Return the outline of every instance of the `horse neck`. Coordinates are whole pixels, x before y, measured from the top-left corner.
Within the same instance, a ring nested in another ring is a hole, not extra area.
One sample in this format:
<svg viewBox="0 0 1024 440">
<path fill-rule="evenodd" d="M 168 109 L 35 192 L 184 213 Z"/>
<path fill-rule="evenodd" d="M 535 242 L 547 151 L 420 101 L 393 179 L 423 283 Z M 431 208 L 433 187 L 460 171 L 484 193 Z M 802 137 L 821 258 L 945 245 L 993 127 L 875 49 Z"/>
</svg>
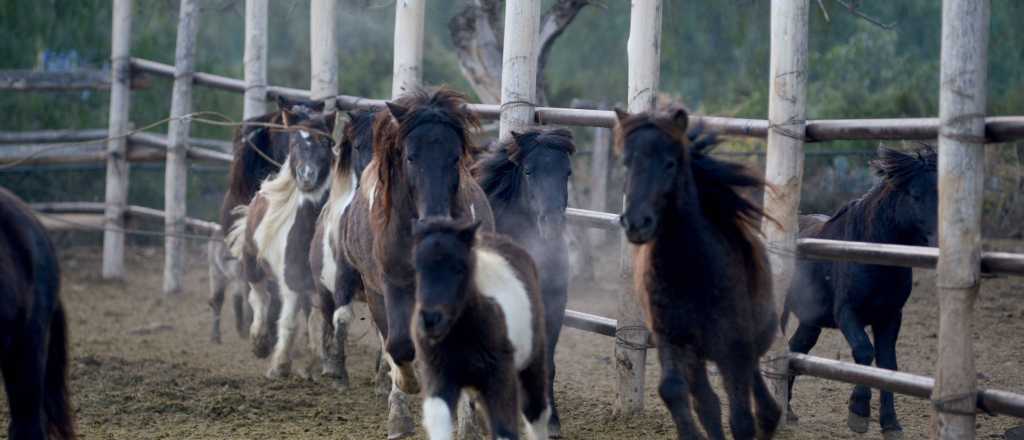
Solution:
<svg viewBox="0 0 1024 440">
<path fill-rule="evenodd" d="M 901 222 L 899 218 L 897 205 L 900 195 L 898 191 L 886 189 L 884 181 L 877 184 L 851 207 L 847 221 L 846 238 L 870 242 L 900 244 L 916 244 L 907 239 L 908 234 L 901 229 Z"/>
<path fill-rule="evenodd" d="M 489 197 L 492 204 L 497 230 L 514 237 L 525 237 L 539 235 L 539 228 L 536 222 L 537 213 L 533 209 L 530 203 L 524 176 L 522 174 L 521 170 L 517 170 L 513 175 L 507 178 L 516 180 L 508 193 Z"/>
<path fill-rule="evenodd" d="M 717 269 L 724 264 L 710 260 L 712 256 L 726 255 L 720 250 L 727 244 L 723 238 L 727 235 L 706 218 L 701 208 L 700 197 L 692 174 L 688 173 L 678 179 L 678 183 L 670 196 L 670 201 L 662 210 L 656 235 L 652 247 L 653 258 L 651 263 L 656 271 L 664 275 L 684 275 L 690 283 L 703 276 L 710 278 Z M 701 269 L 684 274 L 679 271 L 680 267 Z"/>
</svg>

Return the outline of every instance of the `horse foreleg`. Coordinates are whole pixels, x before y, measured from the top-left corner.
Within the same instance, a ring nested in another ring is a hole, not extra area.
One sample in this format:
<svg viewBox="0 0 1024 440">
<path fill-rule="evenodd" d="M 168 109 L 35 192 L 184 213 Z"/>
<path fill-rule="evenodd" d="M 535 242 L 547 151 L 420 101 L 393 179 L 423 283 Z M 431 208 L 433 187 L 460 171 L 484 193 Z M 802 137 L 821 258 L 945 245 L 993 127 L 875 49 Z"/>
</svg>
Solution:
<svg viewBox="0 0 1024 440">
<path fill-rule="evenodd" d="M 415 427 L 410 406 L 410 395 L 404 392 L 398 385 L 404 380 L 408 380 L 408 378 L 403 378 L 403 373 L 412 375 L 411 366 L 403 369 L 396 365 L 387 353 L 383 354 L 390 366 L 390 370 L 392 386 L 389 394 L 388 403 L 389 409 L 387 422 L 388 434 L 388 440 L 404 438 L 414 435 L 415 431 Z"/>
<path fill-rule="evenodd" d="M 849 306 L 844 306 L 839 311 L 837 318 L 838 325 L 843 335 L 851 347 L 856 364 L 870 366 L 874 357 L 874 349 L 865 331 L 864 325 Z M 869 387 L 857 384 L 852 392 L 849 405 L 848 426 L 852 431 L 859 433 L 866 433 L 869 424 L 871 391 Z"/>
<path fill-rule="evenodd" d="M 701 439 L 706 438 L 697 431 L 690 407 L 690 386 L 686 377 L 686 372 L 690 369 L 692 364 L 699 361 L 691 350 L 674 346 L 666 342 L 661 342 L 657 344 L 662 373 L 658 391 L 661 398 L 670 412 L 677 429 L 677 435 L 679 439 Z"/>
<path fill-rule="evenodd" d="M 509 361 L 507 364 L 500 364 L 496 366 L 495 371 L 490 372 L 488 380 L 481 387 L 480 393 L 488 420 L 492 439 L 518 439 L 518 424 L 521 410 L 517 398 L 519 386 L 515 373 L 510 370 L 514 368 Z M 546 404 L 547 400 L 542 398 L 541 404 Z M 546 420 L 542 429 L 546 431 Z"/>
<path fill-rule="evenodd" d="M 546 360 L 536 360 L 526 369 L 519 373 L 519 382 L 523 391 L 522 412 L 525 424 L 529 429 L 528 437 L 538 440 L 547 440 L 552 434 L 549 430 L 551 419 L 553 413 L 552 400 L 548 394 L 549 390 L 548 377 L 545 366 Z"/>
<path fill-rule="evenodd" d="M 544 290 L 543 294 L 545 315 L 548 370 L 547 387 L 547 394 L 550 402 L 551 414 L 549 420 L 548 432 L 551 438 L 562 438 L 561 431 L 560 418 L 557 407 L 554 390 L 556 367 L 554 357 L 563 324 L 567 302 L 567 285 L 561 282 L 555 281 L 552 287 Z M 554 276 L 561 276 L 564 274 L 557 274 Z"/>
<path fill-rule="evenodd" d="M 708 437 L 712 439 L 725 439 L 721 419 L 721 405 L 717 396 L 714 392 L 708 379 L 706 367 L 703 362 L 698 361 L 691 364 L 689 369 L 690 391 L 693 398 L 696 413 Z"/>
<path fill-rule="evenodd" d="M 436 383 L 426 391 L 422 406 L 422 414 L 423 426 L 430 440 L 449 440 L 453 438 L 452 410 L 456 405 L 460 395 L 458 388 L 451 383 Z"/>
<path fill-rule="evenodd" d="M 789 341 L 789 345 L 790 351 L 796 353 L 807 354 L 814 346 L 817 342 L 822 328 L 800 324 Z M 788 409 L 787 413 L 790 421 L 794 422 L 799 419 L 790 404 L 793 394 L 793 388 L 795 381 L 795 376 L 788 377 L 789 397 L 789 401 L 786 402 Z"/>
<path fill-rule="evenodd" d="M 757 407 L 757 419 L 759 434 L 759 438 L 772 438 L 779 424 L 781 416 L 781 411 L 779 406 L 774 397 L 769 390 L 764 378 L 759 370 L 753 371 L 753 397 Z"/>
<path fill-rule="evenodd" d="M 876 362 L 878 367 L 894 371 L 898 369 L 895 348 L 901 326 L 902 316 L 901 311 L 891 320 L 882 324 L 872 325 L 876 352 Z M 888 391 L 880 391 L 880 424 L 884 437 L 888 440 L 901 437 L 902 427 L 898 421 L 895 409 L 893 392 Z"/>
<path fill-rule="evenodd" d="M 280 290 L 281 304 L 280 316 L 277 322 L 277 340 L 275 345 L 270 368 L 265 376 L 271 379 L 284 377 L 290 374 L 292 359 L 292 348 L 297 327 L 297 321 L 301 312 L 298 295 L 286 287 L 282 285 Z"/>
<path fill-rule="evenodd" d="M 753 374 L 759 371 L 757 362 L 752 347 L 748 347 L 741 343 L 733 343 L 730 347 L 735 347 L 726 362 L 717 362 L 722 375 L 723 384 L 729 400 L 730 412 L 730 427 L 734 439 L 754 439 L 756 431 L 750 403 L 753 383 Z"/>
</svg>

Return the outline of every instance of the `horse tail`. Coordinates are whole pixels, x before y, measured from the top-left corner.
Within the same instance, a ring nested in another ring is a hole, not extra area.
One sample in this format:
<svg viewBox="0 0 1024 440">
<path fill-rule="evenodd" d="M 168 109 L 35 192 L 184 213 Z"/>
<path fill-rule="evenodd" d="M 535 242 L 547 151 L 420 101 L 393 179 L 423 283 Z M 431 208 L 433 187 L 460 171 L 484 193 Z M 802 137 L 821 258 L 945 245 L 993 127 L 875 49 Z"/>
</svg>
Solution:
<svg viewBox="0 0 1024 440">
<path fill-rule="evenodd" d="M 44 381 L 44 410 L 47 417 L 48 430 L 50 438 L 61 439 L 76 439 L 74 425 L 72 420 L 67 383 L 67 366 L 68 362 L 67 349 L 67 327 L 65 313 L 62 305 L 58 303 L 51 319 L 49 335 L 48 353 Z"/>
<path fill-rule="evenodd" d="M 247 234 L 247 228 L 249 207 L 246 205 L 239 205 L 231 211 L 236 218 L 225 238 L 225 243 L 228 248 L 230 254 L 237 259 L 241 259 L 243 252 L 245 237 Z"/>
</svg>

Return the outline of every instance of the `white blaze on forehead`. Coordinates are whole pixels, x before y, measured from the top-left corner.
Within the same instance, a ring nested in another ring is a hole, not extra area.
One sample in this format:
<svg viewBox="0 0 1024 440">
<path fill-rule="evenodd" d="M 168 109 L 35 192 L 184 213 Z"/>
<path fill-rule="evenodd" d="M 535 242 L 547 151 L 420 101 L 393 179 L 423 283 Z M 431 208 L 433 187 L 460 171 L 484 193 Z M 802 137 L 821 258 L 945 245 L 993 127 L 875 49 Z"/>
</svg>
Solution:
<svg viewBox="0 0 1024 440">
<path fill-rule="evenodd" d="M 451 411 L 447 403 L 439 397 L 429 397 L 423 400 L 423 423 L 429 439 L 434 440 L 444 440 L 452 438 L 453 430 L 452 416 Z"/>
<path fill-rule="evenodd" d="M 476 267 L 474 273 L 474 281 L 481 294 L 494 300 L 499 306 L 505 318 L 507 336 L 513 347 L 516 370 L 522 370 L 530 360 L 533 349 L 533 319 L 529 294 L 514 269 L 504 257 L 488 249 L 476 249 Z"/>
</svg>

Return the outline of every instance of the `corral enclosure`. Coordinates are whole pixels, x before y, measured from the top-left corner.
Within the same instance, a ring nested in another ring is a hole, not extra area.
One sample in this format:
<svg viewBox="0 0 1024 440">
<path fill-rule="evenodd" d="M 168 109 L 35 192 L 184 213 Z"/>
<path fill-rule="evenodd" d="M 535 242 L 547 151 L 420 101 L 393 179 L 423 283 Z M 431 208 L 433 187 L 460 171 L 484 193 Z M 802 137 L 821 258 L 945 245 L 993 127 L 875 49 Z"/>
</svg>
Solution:
<svg viewBox="0 0 1024 440">
<path fill-rule="evenodd" d="M 930 117 L 936 114 L 937 100 L 935 90 L 938 89 L 938 8 L 935 5 L 916 8 L 914 5 L 886 9 L 884 6 L 874 10 L 864 7 L 850 12 L 850 16 L 841 8 L 832 11 L 832 17 L 825 19 L 824 16 L 831 8 L 819 10 L 812 8 L 810 13 L 812 56 L 804 60 L 805 65 L 802 67 L 811 73 L 802 79 L 807 82 L 807 107 L 796 109 L 808 119 L 828 118 L 828 117 L 863 117 L 863 116 L 898 117 L 898 116 Z M 655 53 L 655 67 L 646 69 L 647 72 L 661 70 L 661 83 L 658 84 L 657 75 L 651 87 L 641 87 L 635 90 L 646 90 L 650 104 L 659 99 L 680 99 L 700 109 L 700 114 L 729 114 L 748 119 L 717 120 L 713 118 L 706 120 L 712 129 L 718 127 L 731 134 L 746 134 L 762 138 L 766 133 L 771 140 L 771 133 L 780 132 L 776 123 L 764 122 L 766 101 L 768 101 L 768 88 L 763 79 L 767 77 L 768 62 L 765 52 L 759 52 L 758 42 L 763 50 L 767 38 L 753 40 L 748 35 L 768 35 L 768 24 L 764 17 L 769 14 L 765 5 L 769 2 L 752 2 L 739 16 L 744 18 L 726 17 L 726 11 L 709 9 L 720 14 L 717 24 L 737 29 L 740 36 L 722 32 L 718 38 L 727 34 L 725 41 L 738 42 L 737 47 L 746 55 L 733 59 L 730 56 L 717 56 L 721 51 L 703 53 L 705 58 L 680 56 L 674 60 L 675 51 L 688 56 L 690 49 L 700 54 L 702 50 L 685 48 L 721 47 L 724 43 L 720 41 L 704 42 L 705 34 L 715 35 L 715 31 L 697 32 L 688 29 L 687 24 L 692 25 L 692 29 L 701 29 L 709 25 L 694 17 L 694 14 L 686 14 L 684 5 L 666 1 L 661 11 L 664 31 L 660 34 L 663 50 L 661 54 L 660 68 L 657 66 L 657 54 Z M 542 79 L 548 82 L 540 96 L 530 100 L 543 106 L 547 102 L 552 108 L 573 104 L 568 98 L 587 98 L 591 103 L 575 103 L 582 106 L 592 106 L 593 102 L 629 104 L 631 110 L 643 110 L 647 104 L 634 105 L 633 102 L 623 103 L 620 93 L 590 94 L 590 90 L 625 90 L 625 62 L 631 63 L 631 67 L 637 65 L 631 57 L 629 60 L 623 59 L 623 64 L 602 62 L 591 65 L 594 60 L 578 59 L 581 53 L 593 52 L 579 49 L 584 44 L 593 44 L 596 48 L 619 47 L 620 53 L 625 53 L 625 36 L 630 28 L 626 27 L 621 32 L 609 32 L 612 42 L 584 38 L 590 32 L 578 30 L 583 29 L 580 24 L 589 23 L 602 23 L 612 28 L 626 24 L 616 22 L 630 16 L 630 9 L 615 5 L 604 9 L 589 7 L 582 10 L 576 22 L 566 29 L 566 36 L 554 47 L 549 55 L 548 70 L 542 72 Z M 374 70 L 372 62 L 367 66 L 349 67 L 345 61 L 349 59 L 360 59 L 358 55 L 346 57 L 346 51 L 351 50 L 353 54 L 366 53 L 367 48 L 390 48 L 391 32 L 383 32 L 390 24 L 392 7 L 376 7 L 357 2 L 339 2 L 337 18 L 334 24 L 339 28 L 328 33 L 337 41 L 340 55 L 334 60 L 337 63 L 337 88 L 325 94 L 342 93 L 344 95 L 366 96 L 372 98 L 388 97 L 387 88 L 382 88 L 381 75 L 369 76 L 370 80 L 365 75 Z M 813 143 L 806 147 L 806 166 L 802 199 L 804 208 L 809 211 L 828 211 L 839 205 L 839 202 L 862 192 L 872 181 L 866 172 L 866 160 L 874 142 L 839 141 L 812 147 Z M 982 183 L 986 188 L 986 198 L 979 208 L 986 210 L 984 216 L 986 237 L 1020 238 L 1020 225 L 1024 222 L 1013 220 L 1023 214 L 1019 197 L 1021 191 L 1013 191 L 1023 188 L 1020 165 L 1024 161 L 1024 150 L 1020 144 L 996 144 L 985 149 L 987 177 Z M 11 187 L 31 201 L 103 201 L 99 192 L 82 197 L 85 191 L 82 190 L 91 181 L 93 185 L 99 185 L 104 173 L 84 168 L 82 165 L 59 165 L 66 169 L 47 169 L 44 166 L 27 167 L 31 160 L 15 168 L 5 167 L 0 175 L 0 185 Z M 1021 83 L 1007 78 L 1014 78 L 1014 67 L 1007 67 L 1004 63 L 1011 63 L 1020 52 L 1020 43 L 1012 39 L 993 38 L 988 58 L 991 59 L 990 68 L 988 115 L 1010 115 L 1003 118 L 990 119 L 988 132 L 989 141 L 999 140 L 999 142 L 1019 137 L 1021 121 L 1018 116 L 1021 105 L 1018 103 Z M 275 60 L 286 54 L 293 61 L 278 70 L 287 72 L 296 66 L 309 66 L 308 50 L 300 43 L 309 33 L 309 13 L 304 2 L 289 4 L 286 13 L 275 15 L 271 9 L 269 71 L 270 84 L 296 87 L 288 90 L 271 90 L 271 93 L 294 94 L 307 84 L 299 78 L 308 74 L 304 71 L 284 81 L 275 81 Z M 451 42 L 446 40 L 443 24 L 454 12 L 427 8 L 427 34 L 423 40 L 426 47 L 423 64 L 424 83 L 449 82 L 468 91 L 472 88 L 457 75 L 458 72 L 452 68 L 458 65 L 457 51 L 453 54 Z M 798 148 L 803 148 L 804 141 L 811 142 L 822 139 L 865 139 L 880 135 L 883 139 L 907 138 L 927 140 L 935 137 L 940 123 L 925 120 L 901 121 L 887 121 L 887 127 L 899 127 L 901 124 L 915 129 L 900 131 L 898 128 L 890 128 L 893 131 L 874 131 L 870 123 L 862 124 L 865 128 L 863 134 L 843 128 L 845 124 L 857 124 L 857 121 L 838 122 L 818 121 L 800 125 L 807 134 L 799 139 Z M 601 134 L 590 129 L 577 129 L 577 139 L 584 153 L 577 158 L 576 207 L 597 207 L 606 211 L 616 212 L 616 202 L 620 193 L 616 167 L 605 171 L 605 200 L 592 200 L 594 176 L 589 174 L 596 154 L 609 154 L 605 146 L 603 150 L 597 143 L 591 143 L 591 138 L 601 138 Z M 212 21 L 207 14 L 222 14 L 216 16 L 229 17 L 236 13 L 238 21 L 233 25 L 231 20 L 224 21 L 229 24 L 224 29 L 239 25 L 243 2 L 199 2 L 198 29 L 200 29 L 196 47 L 198 71 L 204 71 L 203 57 L 207 57 L 207 66 L 214 67 L 223 59 L 240 60 L 241 48 L 236 45 L 230 56 L 224 56 L 223 51 L 204 55 L 206 46 L 216 47 L 228 39 L 237 43 L 241 34 L 240 30 L 236 30 L 234 39 L 225 38 L 223 29 L 215 32 L 211 28 L 215 29 L 221 26 L 209 26 Z M 187 193 L 189 194 L 188 216 L 211 219 L 219 197 L 219 189 L 223 184 L 219 182 L 216 165 L 188 165 L 194 171 L 189 173 Z M 581 310 L 613 317 L 628 309 L 618 310 L 617 299 L 624 289 L 616 285 L 615 277 L 599 277 L 600 288 L 594 288 L 590 283 L 578 282 L 572 293 L 578 304 L 607 304 L 607 307 L 598 306 L 595 310 Z M 159 197 L 165 194 L 160 184 L 163 180 L 159 166 L 132 164 L 131 185 L 127 187 L 135 193 L 129 194 L 128 205 L 160 206 Z M 232 115 L 236 120 L 240 101 L 235 94 L 225 94 L 223 99 L 219 98 L 223 92 L 208 93 L 209 89 L 198 88 L 192 94 L 195 99 L 192 110 L 202 111 L 209 110 Z M 133 84 L 136 76 L 144 71 L 154 75 L 148 78 L 150 88 L 132 92 L 133 101 L 141 98 L 136 96 L 141 94 L 145 100 L 145 95 L 159 91 L 164 81 L 157 76 L 178 76 L 172 66 L 161 66 L 143 59 L 131 61 Z M 557 108 L 537 110 L 537 118 L 542 122 L 608 126 L 607 113 L 581 113 L 580 122 L 564 122 L 572 119 L 572 112 Z M 667 435 L 671 431 L 660 405 L 649 405 L 634 421 L 627 418 L 621 420 L 630 430 L 617 437 L 634 434 L 640 437 L 648 437 L 636 421 L 650 420 L 652 424 L 661 424 L 663 430 L 649 433 Z M 905 63 L 891 63 L 899 67 L 894 67 L 894 72 L 886 72 L 884 68 L 878 70 L 886 73 L 873 77 L 872 71 L 835 74 L 836 66 L 877 64 L 880 53 L 888 54 L 885 50 L 891 50 L 892 57 L 902 57 Z M 195 269 L 188 272 L 190 274 L 180 286 L 190 293 L 192 299 L 186 300 L 165 298 L 152 307 L 167 310 L 168 316 L 182 315 L 181 307 L 186 307 L 195 297 L 200 295 L 202 288 L 188 286 L 204 286 L 193 279 L 189 281 L 189 277 L 195 277 Z M 133 102 L 131 120 L 135 127 L 146 125 L 151 120 L 160 120 L 166 115 L 167 102 L 158 103 L 159 98 L 152 97 L 154 105 L 140 105 Z M 718 154 L 727 156 L 740 156 L 738 159 L 748 160 L 763 166 L 758 158 L 762 151 L 758 140 L 738 140 L 719 150 Z M 82 102 L 96 98 L 87 92 L 44 94 L 43 98 L 22 98 L 36 96 L 27 94 L 16 95 L 5 92 L 3 99 L 13 99 L 16 105 L 28 108 L 48 99 L 60 99 L 61 96 L 80 94 L 77 98 Z M 175 23 L 171 18 L 178 6 L 176 2 L 156 5 L 154 9 L 165 8 L 168 13 L 158 14 L 137 5 L 135 14 L 171 29 Z M 617 254 L 617 244 L 613 241 L 598 240 L 597 245 L 587 250 L 598 256 L 605 265 L 597 266 L 605 269 L 596 271 L 600 273 L 614 273 L 617 262 L 608 258 L 606 254 Z M 90 277 L 98 273 L 98 269 L 82 265 L 74 260 L 89 259 L 81 254 L 66 259 L 82 274 L 77 273 L 69 275 L 74 280 L 84 280 L 80 286 L 96 285 L 102 291 L 106 284 Z M 1017 6 L 997 3 L 992 14 L 993 35 L 1000 35 L 1001 26 L 1006 26 L 1006 12 L 1010 17 L 1022 15 Z M 609 367 L 601 380 L 607 380 L 608 389 L 602 395 L 607 403 L 601 408 L 610 411 L 610 407 L 623 404 L 621 393 L 617 402 L 608 399 L 609 395 L 615 396 L 614 367 Z M 934 256 L 925 258 L 911 257 L 911 260 L 899 254 L 908 251 L 897 249 L 884 262 L 901 262 L 897 264 L 934 265 Z M 32 124 L 37 123 L 18 112 L 12 117 L 11 128 L 36 129 L 36 128 L 68 128 L 67 123 L 41 127 Z M 145 324 L 129 329 L 128 334 L 138 336 L 139 331 L 144 338 L 150 332 L 155 334 L 168 333 L 163 320 L 154 320 L 157 326 L 147 327 Z M 204 128 L 202 123 L 193 123 L 192 137 L 224 137 L 226 128 Z M 994 283 L 1004 283 L 994 290 L 1006 298 L 1014 298 L 1014 292 L 1020 293 L 1018 280 L 997 280 Z M 979 386 L 987 389 L 989 383 L 996 388 L 1020 393 L 1021 387 L 1013 384 L 1014 378 L 999 379 L 986 383 L 984 380 L 979 381 Z M 842 34 L 842 37 L 833 37 L 838 41 L 845 38 L 846 47 L 837 42 L 834 47 L 815 46 L 818 31 L 832 38 L 833 31 Z M 930 28 L 933 37 L 932 40 L 919 36 L 907 36 L 907 32 L 901 29 L 900 23 L 914 23 L 908 27 Z M 926 67 L 914 71 L 924 77 L 919 81 L 911 81 L 907 76 L 899 76 L 908 72 L 900 72 L 907 64 L 920 61 Z M 1014 256 L 988 254 L 987 257 L 991 268 L 992 261 L 1002 261 L 1003 267 L 1020 267 Z M 347 97 L 338 100 L 339 107 L 379 105 L 379 103 Z M 609 218 L 579 212 L 580 218 L 588 225 L 607 225 Z M 745 84 L 742 81 L 721 81 L 730 75 L 722 71 L 728 71 L 731 66 L 757 66 L 749 69 L 738 69 L 738 78 L 750 77 Z M 1000 433 L 1010 426 L 997 422 L 978 430 L 979 437 L 986 433 Z M 171 130 L 171 135 L 165 140 L 148 140 L 157 147 L 169 147 L 172 153 L 176 147 L 173 137 L 176 129 Z M 131 280 L 126 286 L 135 285 L 147 290 L 157 290 L 151 278 Z M 566 350 L 571 356 L 577 354 L 570 337 L 559 354 L 561 362 L 574 362 L 566 359 Z M 926 358 L 935 355 L 925 352 L 916 353 L 913 349 L 902 352 L 909 353 L 913 360 L 900 360 L 905 367 L 919 361 L 917 355 Z M 88 355 L 75 368 L 82 368 L 82 365 L 98 366 L 106 362 L 95 358 L 101 355 L 98 351 L 95 356 Z M 838 403 L 837 409 L 843 408 L 844 386 L 832 386 L 834 401 Z M 496 116 L 500 109 L 503 117 L 507 107 L 479 106 L 478 109 L 486 115 Z M 157 367 L 167 358 L 154 354 L 142 354 L 141 363 L 151 361 Z M 925 362 L 919 371 L 912 367 L 907 369 L 921 375 L 931 375 L 935 361 Z M 79 12 L 86 15 L 101 11 L 97 16 L 110 16 L 110 10 L 102 11 L 108 3 L 97 4 L 95 10 L 88 9 Z M 896 26 L 877 23 L 875 16 L 887 14 L 895 20 Z M 142 55 L 143 58 L 166 60 L 171 52 L 169 46 L 154 56 Z M 707 66 L 719 66 L 717 75 L 710 75 L 716 68 L 694 70 L 694 67 L 701 64 L 693 61 L 707 59 Z M 218 72 L 212 68 L 213 73 L 221 73 L 229 77 L 240 77 L 237 63 L 232 71 L 230 67 Z M 1021 252 L 1021 247 L 1012 241 L 999 244 L 1006 251 Z M 221 160 L 221 156 L 215 155 L 218 144 L 210 143 L 206 155 L 208 161 L 211 158 Z M 143 265 L 142 270 L 154 277 L 158 277 L 160 270 L 156 265 Z M 975 328 L 985 328 L 985 320 L 993 317 L 979 311 Z M 153 41 L 161 41 L 155 46 L 172 44 L 168 33 L 153 37 Z M 921 308 L 928 309 L 929 304 L 916 301 L 906 313 L 913 313 Z M 150 50 L 149 43 L 133 42 L 131 56 L 139 56 L 136 45 Z M 174 329 L 170 332 L 179 338 L 182 333 L 196 329 L 181 329 L 178 325 L 168 324 Z M 192 251 L 180 255 L 178 258 L 190 255 L 191 260 L 202 260 L 196 255 L 200 248 L 193 246 Z M 623 426 L 612 424 L 596 428 L 604 432 L 614 432 Z M 202 152 L 202 148 L 195 148 L 200 142 L 192 140 L 189 157 Z M 770 139 L 768 147 L 769 163 L 772 162 L 772 155 L 776 153 L 775 160 L 780 160 L 779 150 L 772 150 Z M 59 173 L 77 174 L 82 177 L 62 182 Z M 870 249 L 862 249 L 860 258 L 870 261 L 874 252 Z M 927 419 L 910 433 L 927 433 Z M 634 81 L 642 81 L 643 69 L 629 78 L 631 88 Z M 1013 362 L 1013 349 L 1008 350 L 1011 357 L 998 358 L 1002 365 Z M 283 44 L 281 41 L 292 41 L 292 44 L 282 51 L 275 47 L 274 44 Z M 129 218 L 144 216 L 142 211 L 128 209 Z M 824 253 L 836 258 L 842 249 L 828 249 Z M 816 412 L 813 409 L 803 410 L 798 405 L 796 410 L 806 419 L 808 412 Z M 836 420 L 823 425 L 842 428 L 842 420 Z M 145 144 L 146 138 L 130 139 L 131 149 L 136 143 Z M 923 289 L 926 295 L 934 296 L 931 290 L 918 288 L 914 294 L 919 297 Z M 834 345 L 835 351 L 842 352 L 845 348 L 840 339 Z M 345 30 L 347 24 L 363 32 L 350 34 Z M 147 28 L 136 21 L 133 25 L 135 33 Z M 984 353 L 985 345 L 979 340 L 975 341 L 979 353 Z M 667 98 L 653 93 L 655 90 L 671 91 Z M 95 303 L 97 307 L 120 307 L 118 304 Z M 918 412 L 926 419 L 929 412 L 926 406 Z M 864 108 L 864 102 L 875 102 L 876 108 Z M 150 112 L 158 116 L 145 120 L 139 119 Z M 978 371 L 985 375 L 984 362 L 979 362 Z M 55 209 L 69 211 L 69 206 L 50 206 Z M 85 328 L 93 325 L 90 319 L 80 323 Z M 864 91 L 878 89 L 880 93 L 864 95 Z M 781 207 L 789 212 L 795 212 L 796 206 Z M 614 363 L 618 353 L 611 353 L 609 362 Z M 358 40 L 363 44 L 350 47 L 351 40 Z M 906 345 L 910 332 L 901 340 L 901 346 Z M 208 345 L 203 350 L 218 350 L 222 348 Z M 562 396 L 575 393 L 579 390 L 562 391 Z M 724 92 L 721 95 L 710 93 L 709 91 L 721 89 Z M 634 9 L 644 6 L 645 2 L 635 2 Z M 284 29 L 281 40 L 276 38 L 279 29 Z M 271 3 L 272 8 L 282 8 L 282 3 Z M 102 126 L 102 121 L 81 128 Z M 218 97 L 214 103 L 208 104 L 204 100 L 212 99 L 211 97 Z M 635 319 L 636 316 L 618 316 L 622 325 L 622 318 Z M 685 17 L 681 21 L 669 20 L 668 17 Z M 138 371 L 146 371 L 146 366 L 137 364 Z M 350 76 L 363 76 L 363 80 L 352 80 Z M 76 226 L 64 218 L 64 226 Z M 131 304 L 138 306 L 135 298 L 126 300 Z M 371 349 L 360 350 L 368 358 Z M 914 13 L 921 13 L 912 20 L 906 18 Z M 1006 57 L 997 56 L 1010 47 Z M 658 402 L 652 394 L 647 398 L 651 402 Z M 786 138 L 792 138 L 791 132 L 782 132 Z M 570 424 L 588 420 L 586 417 L 574 422 L 566 420 Z M 611 352 L 612 343 L 602 344 Z M 982 162 L 974 158 L 978 171 Z M 173 169 L 184 165 L 181 161 L 176 162 Z M 187 326 L 205 328 L 203 323 Z M 814 353 L 833 357 L 821 352 L 824 346 Z M 677 44 L 685 49 L 668 49 Z M 40 56 L 40 61 L 45 66 L 46 56 Z M 927 19 L 919 17 L 931 17 L 935 22 L 927 23 Z M 358 85 L 346 85 L 346 81 L 355 81 Z M 167 87 L 162 90 L 162 96 L 168 96 Z M 503 98 L 502 102 L 515 102 L 514 99 Z M 815 77 L 816 68 L 822 73 L 821 77 Z M 208 80 L 196 77 L 197 84 Z M 203 351 L 197 349 L 195 356 L 202 356 Z M 240 362 L 258 363 L 248 358 Z M 772 58 L 783 63 L 787 58 Z M 318 85 L 312 84 L 315 97 Z M 1005 317 L 1012 318 L 1015 312 L 1009 312 Z M 302 429 L 301 424 L 287 429 Z M 384 60 L 385 72 L 390 58 Z M 220 79 L 209 77 L 212 84 Z M 630 101 L 633 101 L 636 96 L 630 92 Z M 601 338 L 594 335 L 586 335 L 587 338 Z M 719 87 L 716 80 L 727 84 Z M 101 119 L 106 116 L 106 112 L 99 113 Z M 582 345 L 598 345 L 582 341 Z M 120 343 L 118 336 L 109 336 Z M 605 413 L 597 412 L 599 420 Z M 140 299 L 144 304 L 152 299 Z M 591 424 L 581 424 L 582 430 Z M 332 432 L 348 433 L 343 429 Z M 858 84 L 850 88 L 849 83 L 853 82 Z M 843 81 L 829 81 L 838 77 Z M 772 10 L 772 16 L 781 15 Z M 603 292 L 604 300 L 597 298 Z M 1012 299 L 1006 306 L 1012 308 Z M 930 279 L 926 276 L 923 282 L 927 283 Z M 931 329 L 938 325 L 932 321 Z M 565 418 L 571 417 L 567 409 Z M 796 431 L 803 431 L 803 427 L 797 427 Z M 291 434 L 299 434 L 299 431 L 290 431 Z M 573 73 L 563 73 L 574 68 Z M 202 429 L 203 424 L 196 425 L 198 429 Z M 147 173 L 152 173 L 152 177 L 146 178 Z M 573 381 L 573 374 L 566 375 Z M 177 182 L 176 185 L 184 185 L 185 182 Z M 770 205 L 769 209 L 781 209 Z M 587 73 L 578 75 L 577 70 Z M 802 2 L 779 2 L 800 4 Z M 926 73 L 931 69 L 932 77 Z M 60 188 L 63 185 L 68 185 L 67 189 Z M 744 89 L 757 92 L 743 92 Z M 828 99 L 821 99 L 819 96 L 826 96 Z M 525 120 L 532 121 L 532 115 Z M 89 251 L 81 250 L 87 256 Z M 152 257 L 160 252 L 150 253 Z M 287 21 L 280 17 L 290 17 Z M 204 212 L 204 204 L 209 210 Z M 779 16 L 779 19 L 792 19 Z M 13 155 L 16 162 L 19 156 Z M 68 194 L 75 194 L 74 197 L 68 197 Z M 817 382 L 828 387 L 827 383 Z M 581 430 L 577 435 L 584 436 Z M 130 427 L 124 434 L 132 431 Z M 720 58 L 726 58 L 728 61 L 722 61 Z M 618 71 L 609 67 L 618 67 Z M 806 253 L 809 247 L 803 247 Z M 117 319 L 116 312 L 111 313 Z M 684 64 L 679 59 L 686 59 Z M 843 101 L 844 105 L 835 104 Z M 769 120 L 776 120 L 769 115 Z M 110 129 L 114 132 L 123 130 Z M 978 310 L 985 310 L 979 305 Z M 229 348 L 231 351 L 240 347 Z M 595 355 L 600 362 L 600 355 Z M 908 397 L 900 400 L 906 402 Z M 182 143 L 185 139 L 179 136 Z M 133 264 L 129 263 L 129 271 Z M 798 396 L 802 391 L 798 388 Z M 669 40 L 669 35 L 672 35 L 672 40 Z M 1019 376 L 1015 382 L 1020 382 Z M 836 432 L 845 434 L 842 430 Z M 87 210 L 94 210 L 94 206 Z M 25 67 L 23 64 L 16 67 Z M 977 337 L 984 338 L 983 334 Z M 207 168 L 196 168 L 196 167 L 207 167 Z"/>
</svg>

